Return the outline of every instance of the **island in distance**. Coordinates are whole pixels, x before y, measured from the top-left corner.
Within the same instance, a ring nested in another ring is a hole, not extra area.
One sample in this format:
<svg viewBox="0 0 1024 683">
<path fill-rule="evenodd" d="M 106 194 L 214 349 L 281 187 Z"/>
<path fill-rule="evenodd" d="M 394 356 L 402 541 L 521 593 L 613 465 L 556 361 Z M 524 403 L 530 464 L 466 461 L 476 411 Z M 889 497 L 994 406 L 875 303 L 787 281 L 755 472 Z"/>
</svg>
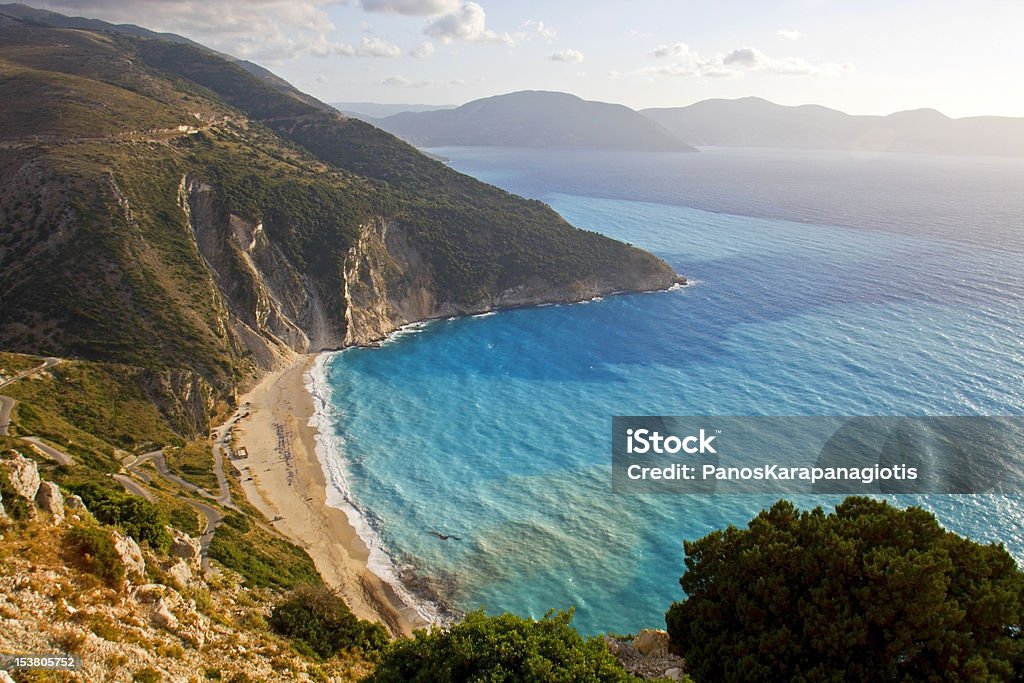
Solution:
<svg viewBox="0 0 1024 683">
<path fill-rule="evenodd" d="M 884 116 L 853 115 L 818 105 L 784 106 L 761 98 L 711 99 L 682 107 L 633 110 L 622 105 L 588 101 L 563 92 L 523 91 L 476 100 L 455 108 L 423 110 L 423 105 L 409 105 L 406 111 L 375 119 L 372 106 L 366 105 L 346 110 L 420 147 L 481 146 L 681 152 L 694 151 L 694 146 L 760 147 L 1016 157 L 1024 156 L 1024 118 L 985 116 L 954 119 L 932 109 L 904 111 Z"/>
<path fill-rule="evenodd" d="M 522 91 L 473 101 L 453 109 L 401 113 L 367 121 L 420 147 L 463 146 L 536 147 L 563 149 L 597 149 L 666 152 L 695 152 L 694 148 L 656 122 L 623 105 L 588 101 L 567 93 L 540 91 Z"/>
</svg>

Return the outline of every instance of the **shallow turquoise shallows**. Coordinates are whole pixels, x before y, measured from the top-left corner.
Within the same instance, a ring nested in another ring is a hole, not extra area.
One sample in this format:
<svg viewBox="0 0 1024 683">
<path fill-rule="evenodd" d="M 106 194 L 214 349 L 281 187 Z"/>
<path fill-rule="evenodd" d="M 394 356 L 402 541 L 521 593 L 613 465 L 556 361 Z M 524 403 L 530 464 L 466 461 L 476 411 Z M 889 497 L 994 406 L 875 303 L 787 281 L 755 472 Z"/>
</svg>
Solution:
<svg viewBox="0 0 1024 683">
<path fill-rule="evenodd" d="M 620 496 L 610 492 L 610 418 L 614 415 L 1024 415 L 1024 162 L 918 156 L 710 149 L 696 155 L 465 149 L 436 149 L 463 172 L 549 204 L 572 222 L 658 253 L 694 284 L 679 291 L 611 297 L 583 304 L 518 310 L 413 327 L 379 349 L 357 349 L 322 358 L 314 389 L 328 400 L 321 405 L 322 453 L 336 488 L 334 502 L 348 509 L 373 548 L 373 568 L 418 600 L 424 612 L 437 613 L 437 605 L 539 617 L 551 608 L 576 607 L 575 624 L 586 633 L 660 627 L 668 604 L 681 597 L 682 543 L 728 524 L 741 524 L 774 499 L 748 496 Z M 980 540 L 1003 542 L 1019 560 L 1024 558 L 1024 497 L 930 496 L 896 501 L 928 506 L 948 528 Z M 800 505 L 833 505 L 839 497 L 797 500 Z"/>
</svg>

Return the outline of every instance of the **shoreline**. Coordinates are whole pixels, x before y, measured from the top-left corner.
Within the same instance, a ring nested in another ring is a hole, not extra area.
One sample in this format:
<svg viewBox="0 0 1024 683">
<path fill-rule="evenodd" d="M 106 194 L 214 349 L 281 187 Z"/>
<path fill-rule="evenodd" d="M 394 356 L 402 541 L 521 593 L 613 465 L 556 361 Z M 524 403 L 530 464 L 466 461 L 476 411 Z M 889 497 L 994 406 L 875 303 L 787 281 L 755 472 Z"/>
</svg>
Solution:
<svg viewBox="0 0 1024 683">
<path fill-rule="evenodd" d="M 437 605 L 443 612 L 429 616 L 417 607 L 418 599 L 407 592 L 391 566 L 381 573 L 373 571 L 374 552 L 352 521 L 360 515 L 342 493 L 329 485 L 330 441 L 319 430 L 320 411 L 316 402 L 326 400 L 315 391 L 317 361 L 326 351 L 299 355 L 287 366 L 268 373 L 250 391 L 239 397 L 239 408 L 248 405 L 248 412 L 235 426 L 236 447 L 245 449 L 246 457 L 232 459 L 232 465 L 242 473 L 240 484 L 249 502 L 266 518 L 268 525 L 308 552 L 325 583 L 339 593 L 357 617 L 383 623 L 394 636 L 412 637 L 413 631 L 445 619 L 446 608 Z M 684 279 L 665 289 L 609 293 L 575 301 L 498 308 L 446 319 L 484 317 L 515 308 L 585 304 L 619 294 L 643 294 L 682 290 L 693 283 Z M 407 334 L 414 334 L 445 316 L 410 322 L 389 332 L 383 339 L 363 346 L 373 348 L 388 344 Z"/>
<path fill-rule="evenodd" d="M 269 373 L 251 390 L 239 399 L 240 405 L 249 404 L 249 414 L 237 423 L 237 446 L 245 449 L 246 457 L 233 460 L 233 465 L 242 472 L 241 483 L 247 499 L 267 518 L 268 524 L 308 552 L 326 584 L 337 591 L 358 618 L 381 622 L 395 635 L 411 636 L 413 630 L 429 625 L 415 609 L 405 603 L 390 585 L 369 569 L 370 550 L 351 523 L 345 511 L 329 505 L 328 483 L 318 452 L 318 429 L 310 422 L 315 414 L 314 397 L 307 388 L 306 378 L 319 354 L 301 356 L 286 368 Z"/>
</svg>

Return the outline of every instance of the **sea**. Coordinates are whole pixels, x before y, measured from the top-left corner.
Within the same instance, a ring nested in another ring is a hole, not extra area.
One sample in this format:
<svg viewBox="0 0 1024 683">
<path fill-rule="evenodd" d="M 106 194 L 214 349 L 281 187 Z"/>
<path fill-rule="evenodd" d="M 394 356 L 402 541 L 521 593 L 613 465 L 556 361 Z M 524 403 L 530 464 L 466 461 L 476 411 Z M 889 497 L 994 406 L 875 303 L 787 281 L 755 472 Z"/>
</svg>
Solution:
<svg viewBox="0 0 1024 683">
<path fill-rule="evenodd" d="M 574 609 L 574 624 L 585 635 L 663 627 L 665 609 L 682 595 L 683 543 L 729 525 L 741 526 L 779 496 L 616 494 L 611 487 L 610 420 L 615 415 L 678 415 L 839 416 L 1024 415 L 1024 160 L 994 158 L 704 147 L 697 155 L 495 148 L 429 149 L 450 160 L 451 167 L 509 191 L 546 202 L 573 224 L 637 245 L 662 257 L 691 283 L 671 292 L 611 296 L 579 304 L 520 309 L 408 326 L 380 347 L 323 354 L 311 374 L 322 462 L 331 482 L 330 504 L 343 508 L 371 549 L 371 566 L 429 620 L 477 609 L 539 618 L 552 609 Z M 986 495 L 889 496 L 894 505 L 920 505 L 934 512 L 944 527 L 979 541 L 1002 543 L 1019 562 L 1024 561 L 1024 496 Z M 841 495 L 797 496 L 802 508 L 835 506 Z"/>
</svg>

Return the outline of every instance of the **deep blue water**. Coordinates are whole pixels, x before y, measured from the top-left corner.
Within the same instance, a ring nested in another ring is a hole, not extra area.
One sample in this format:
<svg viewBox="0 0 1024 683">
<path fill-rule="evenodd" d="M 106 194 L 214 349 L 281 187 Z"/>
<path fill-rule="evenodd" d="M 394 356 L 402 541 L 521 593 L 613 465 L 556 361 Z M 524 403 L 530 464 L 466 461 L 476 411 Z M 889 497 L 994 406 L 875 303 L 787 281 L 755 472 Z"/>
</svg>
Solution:
<svg viewBox="0 0 1024 683">
<path fill-rule="evenodd" d="M 332 480 L 358 510 L 374 548 L 376 570 L 438 595 L 454 607 L 541 616 L 548 608 L 576 606 L 576 626 L 588 633 L 662 626 L 665 608 L 681 596 L 682 542 L 729 524 L 742 524 L 774 498 L 746 496 L 624 496 L 611 493 L 609 428 L 612 415 L 1024 415 L 1024 344 L 1021 333 L 1024 274 L 1024 162 L 1004 160 L 712 148 L 693 155 L 452 148 L 433 151 L 453 159 L 453 167 L 514 192 L 544 200 L 573 223 L 644 247 L 664 258 L 695 284 L 680 291 L 611 297 L 586 304 L 518 310 L 419 326 L 378 349 L 350 350 L 324 358 L 318 380 L 331 398 L 321 417 Z M 1002 541 L 1020 561 L 1024 556 L 1024 498 L 936 495 L 898 500 L 930 507 L 947 527 L 980 540 Z M 798 499 L 800 505 L 835 504 L 835 496 Z"/>
</svg>

